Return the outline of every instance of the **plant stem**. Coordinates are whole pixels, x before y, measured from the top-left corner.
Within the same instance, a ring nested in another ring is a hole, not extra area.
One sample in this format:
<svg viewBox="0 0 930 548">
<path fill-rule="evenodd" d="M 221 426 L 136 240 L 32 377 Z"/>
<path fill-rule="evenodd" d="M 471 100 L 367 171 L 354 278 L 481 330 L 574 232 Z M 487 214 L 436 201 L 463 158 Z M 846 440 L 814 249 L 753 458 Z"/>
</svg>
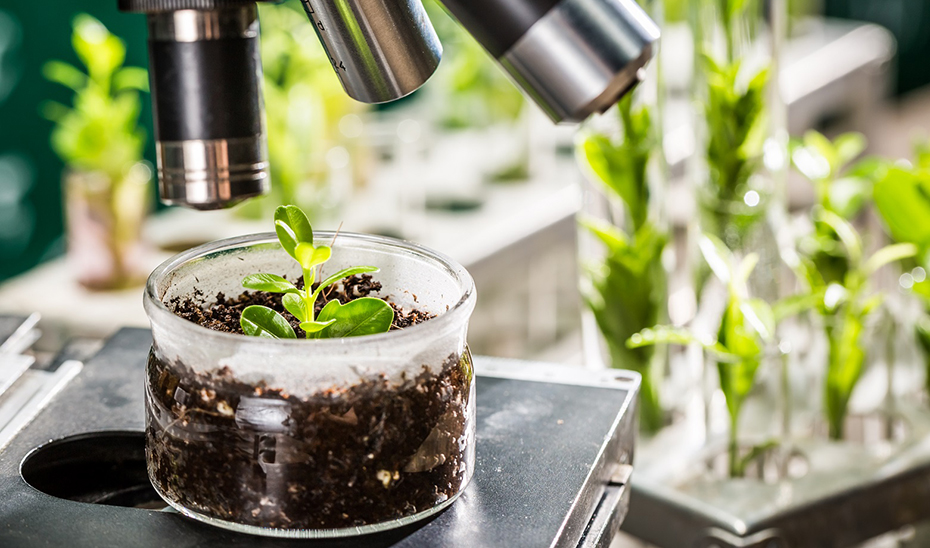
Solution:
<svg viewBox="0 0 930 548">
<path fill-rule="evenodd" d="M 664 425 L 664 416 L 659 397 L 657 388 L 651 378 L 651 373 L 648 367 L 642 373 L 642 382 L 640 388 L 639 408 L 640 426 L 641 431 L 649 434 L 653 434 L 659 431 Z"/>
<path fill-rule="evenodd" d="M 730 424 L 728 448 L 729 477 L 734 478 L 743 477 L 744 471 L 740 461 L 738 437 L 738 411 L 730 414 Z"/>
</svg>

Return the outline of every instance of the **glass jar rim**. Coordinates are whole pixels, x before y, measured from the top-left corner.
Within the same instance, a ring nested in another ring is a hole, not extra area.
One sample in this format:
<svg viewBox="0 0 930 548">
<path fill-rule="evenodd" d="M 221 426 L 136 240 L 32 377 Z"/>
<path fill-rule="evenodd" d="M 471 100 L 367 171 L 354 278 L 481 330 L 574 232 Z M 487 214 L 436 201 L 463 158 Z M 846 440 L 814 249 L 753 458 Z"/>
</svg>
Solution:
<svg viewBox="0 0 930 548">
<path fill-rule="evenodd" d="M 473 278 L 462 265 L 445 255 L 413 242 L 382 236 L 348 232 L 338 232 L 340 243 L 350 242 L 393 249 L 411 254 L 439 266 L 457 280 L 462 290 L 459 300 L 447 310 L 424 322 L 384 333 L 354 337 L 323 339 L 271 339 L 213 330 L 181 317 L 170 311 L 158 294 L 158 284 L 163 278 L 189 262 L 222 252 L 248 247 L 271 244 L 280 245 L 276 233 L 266 232 L 218 240 L 195 247 L 175 255 L 162 263 L 151 273 L 146 283 L 143 302 L 146 313 L 152 323 L 163 322 L 174 329 L 187 330 L 193 336 L 210 338 L 217 342 L 260 344 L 268 349 L 277 348 L 291 350 L 312 348 L 333 350 L 351 345 L 406 341 L 426 336 L 442 334 L 460 327 L 470 317 L 476 302 L 476 291 Z M 338 234 L 332 231 L 314 231 L 314 239 L 332 240 Z"/>
</svg>

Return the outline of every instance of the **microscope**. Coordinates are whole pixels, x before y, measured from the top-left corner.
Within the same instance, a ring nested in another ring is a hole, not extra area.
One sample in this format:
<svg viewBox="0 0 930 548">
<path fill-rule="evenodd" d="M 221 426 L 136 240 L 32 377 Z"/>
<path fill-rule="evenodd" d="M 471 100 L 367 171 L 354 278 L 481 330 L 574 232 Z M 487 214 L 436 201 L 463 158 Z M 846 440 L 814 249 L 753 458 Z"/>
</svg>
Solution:
<svg viewBox="0 0 930 548">
<path fill-rule="evenodd" d="M 145 13 L 148 21 L 148 44 L 161 202 L 203 210 L 224 208 L 269 191 L 269 168 L 264 122 L 257 0 L 118 0 L 121 11 Z M 660 31 L 634 0 L 443 0 L 443 5 L 489 53 L 523 91 L 556 123 L 579 123 L 595 112 L 604 112 L 640 81 Z M 348 96 L 365 103 L 383 103 L 405 97 L 424 84 L 441 62 L 442 47 L 420 0 L 300 0 Z"/>
</svg>

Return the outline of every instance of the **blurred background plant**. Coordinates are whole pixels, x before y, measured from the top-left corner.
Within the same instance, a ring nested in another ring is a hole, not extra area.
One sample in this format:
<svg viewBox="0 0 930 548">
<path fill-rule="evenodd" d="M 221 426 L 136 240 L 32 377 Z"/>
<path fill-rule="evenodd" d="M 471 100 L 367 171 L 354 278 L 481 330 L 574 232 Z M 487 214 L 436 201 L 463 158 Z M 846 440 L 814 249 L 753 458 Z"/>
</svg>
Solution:
<svg viewBox="0 0 930 548">
<path fill-rule="evenodd" d="M 755 446 L 744 449 L 740 436 L 740 417 L 744 402 L 754 388 L 756 376 L 765 356 L 767 348 L 775 339 L 776 315 L 771 306 L 763 300 L 749 297 L 747 282 L 760 257 L 752 253 L 738 259 L 724 243 L 712 235 L 706 234 L 701 237 L 699 246 L 706 263 L 726 288 L 726 296 L 715 337 L 703 337 L 691 331 L 663 325 L 654 326 L 633 335 L 625 344 L 632 349 L 652 347 L 657 344 L 700 345 L 707 355 L 708 362 L 715 364 L 721 390 L 724 396 L 728 414 L 727 467 L 729 477 L 735 478 L 744 476 L 747 465 L 766 449 L 772 446 L 771 440 Z"/>
<path fill-rule="evenodd" d="M 927 272 L 930 267 L 930 141 L 921 138 L 915 144 L 913 162 L 901 162 L 889 168 L 875 185 L 874 194 L 876 208 L 880 214 L 891 237 L 898 242 L 909 243 L 918 247 L 918 254 L 909 266 L 909 270 L 902 275 L 900 285 L 919 300 L 923 313 L 914 325 L 915 335 L 923 354 L 926 375 L 925 380 L 926 387 L 930 392 L 930 282 L 927 278 Z"/>
<path fill-rule="evenodd" d="M 702 207 L 702 231 L 715 235 L 734 250 L 741 250 L 754 227 L 763 219 L 771 190 L 757 174 L 763 166 L 762 159 L 763 148 L 770 135 L 771 114 L 768 110 L 771 50 L 763 62 L 752 59 L 750 53 L 757 48 L 756 41 L 763 41 L 764 9 L 756 0 L 700 0 L 694 3 L 696 47 L 699 68 L 698 94 L 704 105 L 707 174 L 705 184 L 699 186 L 699 202 Z"/>
<path fill-rule="evenodd" d="M 278 205 L 291 204 L 300 206 L 315 224 L 334 223 L 355 185 L 363 185 L 368 168 L 361 115 L 371 107 L 350 99 L 344 91 L 301 6 L 297 0 L 289 0 L 281 4 L 260 3 L 259 10 L 261 25 L 261 51 L 264 74 L 264 98 L 272 190 L 270 195 L 244 203 L 237 211 L 248 218 L 270 217 Z"/>
<path fill-rule="evenodd" d="M 64 187 L 68 228 L 68 252 L 78 281 L 91 289 L 114 289 L 140 282 L 144 274 L 141 226 L 149 205 L 151 170 L 142 162 L 146 136 L 139 124 L 141 105 L 140 91 L 148 91 L 148 79 L 146 69 L 123 66 L 126 52 L 124 43 L 90 15 L 80 14 L 73 21 L 72 46 L 87 72 L 63 61 L 48 61 L 43 68 L 43 74 L 49 80 L 65 86 L 74 92 L 72 108 L 51 100 L 42 104 L 42 114 L 56 124 L 51 136 L 52 147 L 65 163 Z"/>
<path fill-rule="evenodd" d="M 828 345 L 828 351 L 824 389 L 824 409 L 831 439 L 838 440 L 844 438 L 844 426 L 851 395 L 861 377 L 869 348 L 866 330 L 868 317 L 882 304 L 883 296 L 871 289 L 869 281 L 879 269 L 888 264 L 916 256 L 917 246 L 905 243 L 889 245 L 866 257 L 862 238 L 851 224 L 832 211 L 819 209 L 814 212 L 815 221 L 826 225 L 838 236 L 847 270 L 840 281 L 827 282 L 814 266 L 804 269 L 811 293 L 817 296 L 817 311 L 822 319 Z"/>
<path fill-rule="evenodd" d="M 614 214 L 603 220 L 592 218 L 582 220 L 581 225 L 603 245 L 603 257 L 584 264 L 585 280 L 582 295 L 597 324 L 607 348 L 610 367 L 633 369 L 642 375 L 639 410 L 641 430 L 646 433 L 656 433 L 667 422 L 658 393 L 663 374 L 662 354 L 656 352 L 654 347 L 629 348 L 625 343 L 633 334 L 665 320 L 667 292 L 666 276 L 661 257 L 670 237 L 656 215 L 655 170 L 650 168 L 652 160 L 659 156 L 653 108 L 640 104 L 634 106 L 634 94 L 630 94 L 613 109 L 621 132 L 617 137 L 591 131 L 579 137 L 576 156 L 590 178 L 597 182 Z"/>
<path fill-rule="evenodd" d="M 809 131 L 800 139 L 792 142 L 791 151 L 792 163 L 799 172 L 814 185 L 816 201 L 809 218 L 810 233 L 801 236 L 798 243 L 800 261 L 796 268 L 798 276 L 806 285 L 806 290 L 817 299 L 814 309 L 818 314 L 828 345 L 826 374 L 824 383 L 824 409 L 831 439 L 842 439 L 850 397 L 863 372 L 868 350 L 868 320 L 882 302 L 882 296 L 870 290 L 869 281 L 876 271 L 886 264 L 911 258 L 917 251 L 913 245 L 892 245 L 879 250 L 869 258 L 865 258 L 866 244 L 852 223 L 872 204 L 874 181 L 883 179 L 888 169 L 887 162 L 882 159 L 867 157 L 855 163 L 867 146 L 864 136 L 858 133 L 842 133 L 832 141 L 816 131 Z M 888 198 L 877 192 L 876 201 L 884 201 Z"/>
<path fill-rule="evenodd" d="M 430 90 L 436 98 L 439 112 L 438 123 L 445 129 L 480 128 L 502 123 L 509 124 L 516 122 L 523 110 L 525 100 L 522 94 L 494 62 L 487 53 L 451 16 L 441 4 L 434 0 L 428 0 L 423 3 L 443 45 L 443 60 L 435 81 L 431 83 Z"/>
</svg>

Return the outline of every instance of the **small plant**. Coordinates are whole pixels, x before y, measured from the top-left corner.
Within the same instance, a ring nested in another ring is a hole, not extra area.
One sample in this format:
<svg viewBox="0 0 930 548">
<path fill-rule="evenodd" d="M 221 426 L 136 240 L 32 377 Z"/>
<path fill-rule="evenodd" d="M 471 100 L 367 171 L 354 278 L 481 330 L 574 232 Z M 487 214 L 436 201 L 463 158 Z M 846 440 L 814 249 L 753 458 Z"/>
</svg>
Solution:
<svg viewBox="0 0 930 548">
<path fill-rule="evenodd" d="M 284 250 L 301 265 L 304 287 L 300 289 L 279 275 L 265 273 L 248 275 L 241 284 L 248 289 L 283 294 L 282 305 L 298 319 L 308 338 L 329 338 L 359 336 L 387 332 L 393 323 L 394 313 L 390 305 L 381 299 L 366 297 L 353 300 L 344 305 L 334 298 L 316 314 L 316 301 L 326 288 L 349 276 L 378 271 L 377 267 L 363 266 L 346 268 L 324 279 L 314 286 L 315 281 L 321 277 L 323 264 L 331 258 L 332 248 L 324 245 L 314 246 L 312 228 L 306 216 L 300 208 L 291 205 L 278 207 L 274 214 L 276 234 Z M 297 337 L 289 322 L 277 312 L 264 306 L 254 305 L 243 310 L 240 321 L 244 334 L 275 339 L 293 339 Z"/>
<path fill-rule="evenodd" d="M 654 434 L 665 424 L 658 389 L 660 372 L 654 366 L 655 349 L 650 347 L 631 349 L 624 343 L 630 336 L 661 321 L 662 311 L 666 301 L 666 277 L 661 258 L 669 237 L 649 219 L 650 197 L 648 166 L 657 144 L 654 134 L 651 113 L 646 106 L 635 108 L 629 95 L 617 105 L 619 121 L 623 131 L 623 139 L 617 142 L 606 135 L 597 133 L 586 136 L 580 143 L 578 149 L 579 162 L 588 167 L 595 178 L 601 182 L 610 200 L 623 202 L 628 232 L 608 222 L 591 219 L 582 220 L 581 224 L 603 244 L 606 251 L 604 259 L 585 266 L 586 275 L 592 284 L 583 296 L 605 338 L 612 367 L 633 369 L 642 375 L 639 409 L 641 429 Z"/>
<path fill-rule="evenodd" d="M 744 246 L 744 240 L 763 216 L 764 208 L 759 206 L 766 197 L 752 180 L 761 167 L 763 148 L 769 132 L 769 116 L 766 106 L 766 92 L 771 79 L 768 65 L 750 68 L 740 55 L 738 40 L 754 25 L 747 21 L 749 7 L 757 8 L 759 4 L 742 0 L 706 0 L 696 3 L 700 20 L 710 18 L 719 26 L 725 42 L 725 50 L 721 56 L 715 56 L 709 44 L 714 35 L 711 28 L 698 28 L 697 35 L 708 33 L 698 46 L 698 62 L 703 73 L 706 128 L 706 156 L 709 180 L 700 197 L 703 208 L 704 231 L 715 235 L 734 249 Z"/>
<path fill-rule="evenodd" d="M 847 133 L 839 136 L 832 142 L 817 131 L 808 131 L 802 139 L 792 141 L 790 150 L 792 162 L 796 169 L 814 185 L 819 210 L 832 212 L 846 220 L 853 220 L 871 199 L 873 179 L 884 170 L 884 162 L 870 157 L 853 164 L 866 148 L 866 139 L 860 133 Z M 842 283 L 850 266 L 839 237 L 829 225 L 815 220 L 813 233 L 800 240 L 799 245 L 802 255 L 810 260 L 826 283 Z"/>
<path fill-rule="evenodd" d="M 927 375 L 927 390 L 930 391 L 930 282 L 927 278 L 927 273 L 930 268 L 930 141 L 922 141 L 915 146 L 915 161 L 913 166 L 899 165 L 889 168 L 882 178 L 875 184 L 874 195 L 875 204 L 892 238 L 897 242 L 915 244 L 919 249 L 916 265 L 910 277 L 913 282 L 909 289 L 922 301 L 925 313 L 916 326 L 916 337 L 924 352 Z"/>
<path fill-rule="evenodd" d="M 821 209 L 815 211 L 815 220 L 828 226 L 839 238 L 845 258 L 849 267 L 841 281 L 826 281 L 811 260 L 804 261 L 806 278 L 811 294 L 816 300 L 815 308 L 824 319 L 829 348 L 826 379 L 824 389 L 825 412 L 829 428 L 829 434 L 832 439 L 841 439 L 850 397 L 861 376 L 866 355 L 862 340 L 866 319 L 881 303 L 883 298 L 881 294 L 874 294 L 869 291 L 868 282 L 872 275 L 882 267 L 893 262 L 914 257 L 918 250 L 914 244 L 902 243 L 885 246 L 866 259 L 863 254 L 863 244 L 860 236 L 852 225 L 834 212 Z"/>
<path fill-rule="evenodd" d="M 108 31 L 104 25 L 90 15 L 82 14 L 75 17 L 73 24 L 72 46 L 87 72 L 61 61 L 49 61 L 43 67 L 43 75 L 49 80 L 65 86 L 74 91 L 73 108 L 51 101 L 43 103 L 42 114 L 56 124 L 51 136 L 52 148 L 68 165 L 87 171 L 98 171 L 107 175 L 114 184 L 119 184 L 130 168 L 141 160 L 145 141 L 145 132 L 138 125 L 141 103 L 138 91 L 148 91 L 148 78 L 145 69 L 134 67 L 123 67 L 126 51 L 123 41 Z"/>
<path fill-rule="evenodd" d="M 661 344 L 700 344 L 717 363 L 721 389 L 724 394 L 730 419 L 728 450 L 729 473 L 731 477 L 742 477 L 748 464 L 763 450 L 770 447 L 770 443 L 752 449 L 745 457 L 740 450 L 738 432 L 739 418 L 743 403 L 753 388 L 757 371 L 764 357 L 767 345 L 773 341 L 776 321 L 798 306 L 797 301 L 786 301 L 775 306 L 775 310 L 762 300 L 749 297 L 746 282 L 758 261 L 757 254 L 748 254 L 739 263 L 732 252 L 716 237 L 704 234 L 700 242 L 701 252 L 712 271 L 727 287 L 727 300 L 716 337 L 701 337 L 688 330 L 666 326 L 651 327 L 633 335 L 626 343 L 631 350 Z"/>
</svg>

